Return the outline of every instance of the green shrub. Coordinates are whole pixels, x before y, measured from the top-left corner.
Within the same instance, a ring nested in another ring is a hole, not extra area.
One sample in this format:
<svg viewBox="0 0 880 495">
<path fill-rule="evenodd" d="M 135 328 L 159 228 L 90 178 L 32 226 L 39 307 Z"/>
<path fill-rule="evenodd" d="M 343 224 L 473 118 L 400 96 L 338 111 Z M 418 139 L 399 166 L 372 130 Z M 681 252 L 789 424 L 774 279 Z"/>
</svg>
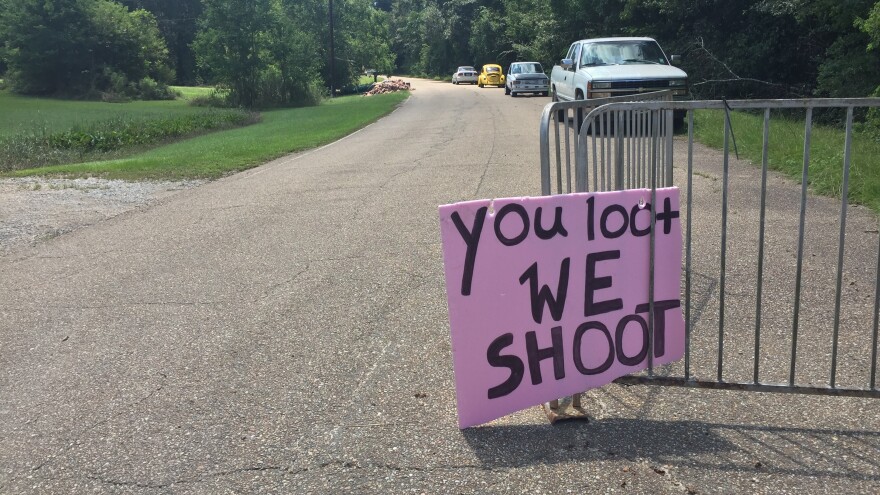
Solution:
<svg viewBox="0 0 880 495">
<path fill-rule="evenodd" d="M 218 86 L 213 89 L 209 95 L 203 96 L 195 96 L 190 98 L 189 105 L 199 107 L 206 107 L 227 108 L 231 107 L 227 97 L 228 93 L 228 89 Z"/>
</svg>

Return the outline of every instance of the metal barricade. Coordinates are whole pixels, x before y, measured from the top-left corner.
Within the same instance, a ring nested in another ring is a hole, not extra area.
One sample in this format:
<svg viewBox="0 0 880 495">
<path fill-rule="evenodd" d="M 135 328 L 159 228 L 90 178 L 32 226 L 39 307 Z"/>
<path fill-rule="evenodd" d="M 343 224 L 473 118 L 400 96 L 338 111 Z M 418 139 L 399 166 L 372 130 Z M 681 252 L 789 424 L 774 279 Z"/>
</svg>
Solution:
<svg viewBox="0 0 880 495">
<path fill-rule="evenodd" d="M 542 191 L 545 195 L 571 192 L 572 171 L 575 192 L 618 190 L 628 188 L 655 188 L 674 185 L 673 168 L 679 168 L 679 185 L 687 195 L 681 212 L 684 234 L 683 300 L 686 334 L 684 362 L 655 369 L 650 362 L 646 372 L 619 378 L 616 383 L 874 398 L 880 398 L 877 381 L 878 325 L 880 318 L 880 244 L 876 213 L 861 210 L 851 226 L 848 200 L 852 174 L 854 112 L 880 107 L 880 99 L 847 99 L 608 102 L 595 107 L 561 133 L 555 132 L 555 192 L 553 185 L 551 129 L 560 125 L 553 112 L 574 107 L 554 102 L 545 107 L 540 130 Z M 836 109 L 845 120 L 839 160 L 840 179 L 838 199 L 816 197 L 810 193 L 811 147 L 816 109 Z M 771 157 L 771 114 L 775 112 L 804 116 L 800 193 L 792 192 L 791 182 L 769 173 Z M 701 172 L 695 185 L 694 154 L 694 111 L 715 110 L 723 112 L 723 148 L 713 177 Z M 752 167 L 731 159 L 731 112 L 744 111 L 763 116 L 762 162 Z M 673 137 L 673 112 L 686 112 L 688 134 Z M 695 192 L 707 184 L 721 197 L 712 196 L 695 208 Z M 653 355 L 653 339 L 649 339 L 648 357 Z M 580 407 L 579 397 L 572 397 L 572 405 Z M 788 182 L 787 189 L 776 185 L 777 181 Z"/>
<path fill-rule="evenodd" d="M 616 116 L 600 114 L 589 117 L 592 111 L 603 105 L 618 102 L 649 101 L 672 101 L 672 90 L 617 97 L 552 103 L 545 106 L 541 118 L 540 131 L 542 194 L 551 195 L 553 175 L 555 175 L 557 193 L 572 192 L 572 166 L 578 159 L 585 160 L 592 158 L 592 163 L 597 169 L 593 177 L 594 183 L 592 188 L 588 188 L 586 172 L 575 179 L 575 189 L 579 191 L 596 190 L 606 190 L 606 179 L 609 186 L 614 183 L 612 171 L 604 168 L 599 169 L 597 163 L 607 158 L 610 164 L 612 156 L 622 160 L 625 152 L 634 158 L 651 146 L 655 146 L 658 150 L 668 144 L 664 139 L 671 139 L 672 115 L 660 122 L 651 121 L 646 114 L 629 121 L 617 123 Z M 627 139 L 632 147 L 622 148 L 624 134 L 615 132 L 617 125 L 626 125 L 628 130 L 627 136 L 633 138 L 637 135 L 640 139 Z M 631 172 L 640 173 L 641 180 L 646 180 L 644 173 L 649 163 L 632 164 Z M 671 166 L 671 158 L 662 152 L 657 158 Z M 550 135 L 552 129 L 555 155 L 551 157 Z M 555 161 L 555 169 L 551 169 L 551 161 Z M 671 145 L 664 148 L 671 150 Z"/>
</svg>

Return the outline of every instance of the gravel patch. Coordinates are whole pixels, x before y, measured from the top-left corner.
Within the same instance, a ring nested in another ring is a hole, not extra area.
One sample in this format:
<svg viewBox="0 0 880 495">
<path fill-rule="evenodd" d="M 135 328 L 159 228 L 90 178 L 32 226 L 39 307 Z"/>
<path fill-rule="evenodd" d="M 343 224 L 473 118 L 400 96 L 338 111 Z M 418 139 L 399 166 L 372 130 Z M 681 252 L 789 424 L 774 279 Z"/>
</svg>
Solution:
<svg viewBox="0 0 880 495">
<path fill-rule="evenodd" d="M 0 258 L 68 232 L 105 220 L 134 209 L 146 207 L 177 191 L 197 186 L 207 182 L 197 180 L 173 182 L 132 182 L 94 178 L 70 179 L 30 177 L 0 179 Z"/>
</svg>

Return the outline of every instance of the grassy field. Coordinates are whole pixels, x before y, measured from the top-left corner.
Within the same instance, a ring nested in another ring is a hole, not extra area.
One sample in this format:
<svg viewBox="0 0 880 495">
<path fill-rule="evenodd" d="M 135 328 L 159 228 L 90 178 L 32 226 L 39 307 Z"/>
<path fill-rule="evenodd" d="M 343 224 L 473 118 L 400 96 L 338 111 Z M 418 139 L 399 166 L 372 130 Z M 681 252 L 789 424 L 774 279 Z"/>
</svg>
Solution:
<svg viewBox="0 0 880 495">
<path fill-rule="evenodd" d="M 181 98 L 185 100 L 190 100 L 196 97 L 207 97 L 211 95 L 214 88 L 210 87 L 198 87 L 176 86 L 171 86 L 171 90 L 172 89 L 181 95 Z"/>
<path fill-rule="evenodd" d="M 369 85 L 373 83 L 373 76 L 360 76 L 358 84 L 361 86 Z M 385 80 L 386 79 L 382 76 L 378 76 L 376 80 L 376 82 L 381 82 Z"/>
<path fill-rule="evenodd" d="M 819 125 L 814 123 L 811 138 L 809 174 L 808 182 L 811 190 L 822 195 L 840 197 L 843 177 L 844 140 L 845 134 L 843 128 Z M 853 136 L 849 188 L 849 201 L 867 206 L 880 213 L 880 142 L 866 134 L 855 132 Z M 787 119 L 771 114 L 769 149 L 769 167 L 799 181 L 802 176 L 805 117 Z M 762 158 L 763 128 L 763 116 L 739 112 L 731 112 L 732 127 L 740 157 L 749 159 L 760 167 Z M 706 110 L 695 113 L 695 137 L 703 143 L 719 149 L 723 147 L 724 112 L 719 110 Z M 733 156 L 734 150 L 732 139 L 729 147 Z"/>
<path fill-rule="evenodd" d="M 204 112 L 203 108 L 189 106 L 186 101 L 181 99 L 169 101 L 135 101 L 127 103 L 111 103 L 88 101 L 79 101 L 18 96 L 5 91 L 0 91 L 0 139 L 22 133 L 62 131 L 96 122 L 111 120 L 123 116 L 133 119 L 149 119 L 179 115 L 190 115 Z"/>
<path fill-rule="evenodd" d="M 8 176 L 51 175 L 74 177 L 95 176 L 124 180 L 162 179 L 215 178 L 255 166 L 288 153 L 309 149 L 333 141 L 362 127 L 389 113 L 409 95 L 405 92 L 367 97 L 351 96 L 329 100 L 316 107 L 274 110 L 262 112 L 262 122 L 245 127 L 216 132 L 163 146 L 130 157 L 112 160 L 20 170 L 3 174 Z"/>
</svg>

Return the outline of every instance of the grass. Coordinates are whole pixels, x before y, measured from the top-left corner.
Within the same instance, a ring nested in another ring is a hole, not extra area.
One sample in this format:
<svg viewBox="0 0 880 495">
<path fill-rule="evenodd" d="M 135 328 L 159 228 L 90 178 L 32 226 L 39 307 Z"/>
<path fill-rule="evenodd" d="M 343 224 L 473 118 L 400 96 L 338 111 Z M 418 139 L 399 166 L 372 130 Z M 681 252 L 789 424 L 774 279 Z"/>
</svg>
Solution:
<svg viewBox="0 0 880 495">
<path fill-rule="evenodd" d="M 9 176 L 49 175 L 71 177 L 84 177 L 93 176 L 125 180 L 215 178 L 252 167 L 286 154 L 320 146 L 355 131 L 389 113 L 409 95 L 405 91 L 368 97 L 354 96 L 335 98 L 315 107 L 263 111 L 261 122 L 250 126 L 217 132 L 177 142 L 125 158 L 103 161 L 21 170 L 3 174 Z"/>
<path fill-rule="evenodd" d="M 92 123 L 112 120 L 121 116 L 131 119 L 142 119 L 147 120 L 182 115 L 191 115 L 203 112 L 203 108 L 189 106 L 185 100 L 155 101 L 134 101 L 126 103 L 112 103 L 89 101 L 80 101 L 18 96 L 6 91 L 0 91 L 0 139 L 24 133 L 50 133 L 64 131 L 76 127 L 83 127 Z"/>
<path fill-rule="evenodd" d="M 0 171 L 23 169 L 128 156 L 139 150 L 160 144 L 217 130 L 238 127 L 259 122 L 259 114 L 236 109 L 215 109 L 207 108 L 198 114 L 172 115 L 167 117 L 148 119 L 131 119 L 121 115 L 110 120 L 93 122 L 62 131 L 50 132 L 23 132 L 17 135 L 0 139 Z"/>
<path fill-rule="evenodd" d="M 369 85 L 373 83 L 373 76 L 360 76 L 359 78 L 358 85 L 361 86 Z M 376 82 L 381 82 L 385 80 L 385 78 L 381 76 L 377 76 Z"/>
<path fill-rule="evenodd" d="M 214 87 L 200 87 L 178 86 L 171 86 L 171 89 L 180 94 L 182 99 L 188 101 L 198 97 L 209 97 L 213 93 Z"/>
<path fill-rule="evenodd" d="M 808 185 L 816 194 L 840 197 L 842 190 L 845 133 L 842 127 L 813 124 L 811 138 Z M 865 205 L 880 214 L 880 141 L 866 133 L 854 132 L 851 150 L 851 165 L 849 185 L 849 202 Z M 805 120 L 803 116 L 787 118 L 771 113 L 768 167 L 799 181 L 802 176 Z M 731 123 L 739 155 L 759 165 L 762 161 L 763 116 L 741 112 L 731 112 Z M 723 145 L 724 111 L 718 110 L 701 110 L 695 114 L 695 138 L 708 146 L 721 149 Z M 733 154 L 733 139 L 729 146 Z"/>
</svg>

